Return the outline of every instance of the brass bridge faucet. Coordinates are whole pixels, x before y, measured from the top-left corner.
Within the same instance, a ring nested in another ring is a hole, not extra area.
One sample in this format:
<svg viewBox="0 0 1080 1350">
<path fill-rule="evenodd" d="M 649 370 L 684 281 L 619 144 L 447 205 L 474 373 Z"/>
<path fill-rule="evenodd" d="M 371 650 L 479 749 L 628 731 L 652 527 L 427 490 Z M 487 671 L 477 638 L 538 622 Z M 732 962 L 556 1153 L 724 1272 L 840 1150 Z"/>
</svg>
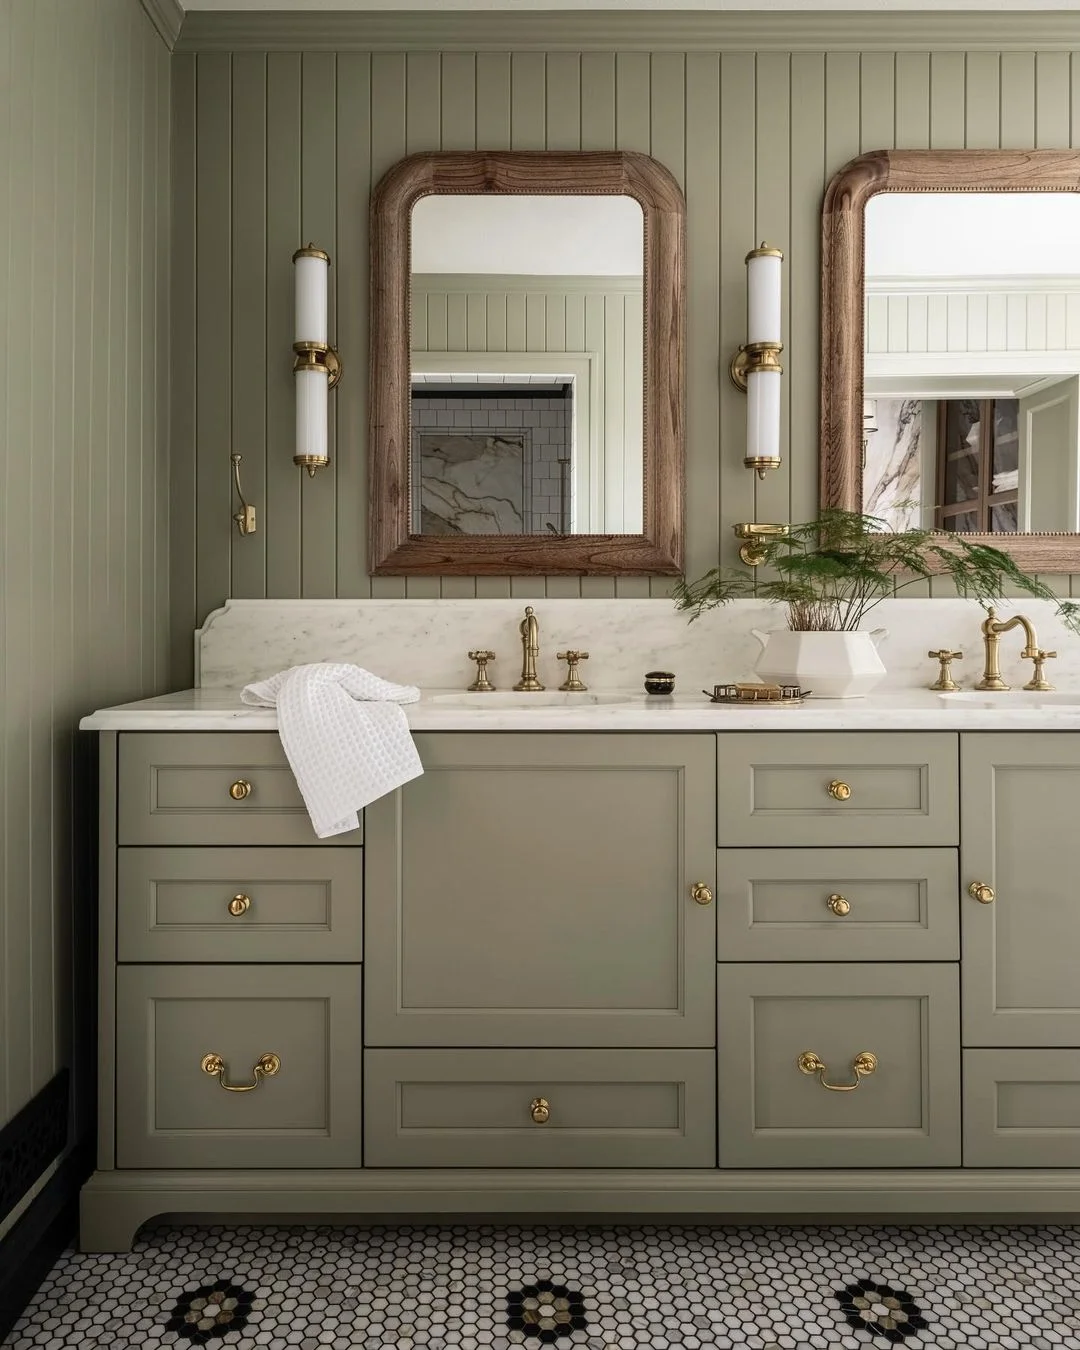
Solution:
<svg viewBox="0 0 1080 1350">
<path fill-rule="evenodd" d="M 1025 616 L 1017 615 L 1006 621 L 997 620 L 995 609 L 989 607 L 986 619 L 981 623 L 985 652 L 984 675 L 975 687 L 979 690 L 1006 691 L 1011 687 L 1002 680 L 999 659 L 1000 635 L 1018 626 L 1023 628 L 1025 636 L 1025 645 L 1021 654 L 1023 659 L 1031 659 L 1035 665 L 1032 679 L 1022 687 L 1030 691 L 1048 692 L 1054 688 L 1045 678 L 1044 669 L 1046 661 L 1055 657 L 1057 653 L 1040 649 L 1033 624 Z"/>
<path fill-rule="evenodd" d="M 538 622 L 532 605 L 525 608 L 525 616 L 519 626 L 522 644 L 523 662 L 521 680 L 512 687 L 519 692 L 542 692 L 544 687 L 537 677 L 536 663 L 539 652 Z"/>
</svg>

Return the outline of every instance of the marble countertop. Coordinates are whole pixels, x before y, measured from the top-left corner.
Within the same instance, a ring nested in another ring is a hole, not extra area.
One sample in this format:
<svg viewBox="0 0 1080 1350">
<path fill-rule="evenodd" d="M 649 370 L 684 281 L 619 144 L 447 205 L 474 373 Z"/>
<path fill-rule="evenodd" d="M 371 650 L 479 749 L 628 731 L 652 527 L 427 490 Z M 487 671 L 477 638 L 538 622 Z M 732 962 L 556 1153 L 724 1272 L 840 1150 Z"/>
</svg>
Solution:
<svg viewBox="0 0 1080 1350">
<path fill-rule="evenodd" d="M 997 694 L 940 695 L 924 689 L 885 692 L 854 700 L 810 700 L 799 706 L 714 706 L 701 693 L 652 698 L 636 691 L 604 690 L 578 696 L 570 695 L 559 705 L 530 703 L 530 694 L 471 695 L 451 690 L 425 690 L 419 702 L 404 707 L 413 730 L 495 730 L 690 731 L 790 729 L 805 730 L 991 730 L 1080 729 L 1080 691 L 1038 694 L 1015 689 Z M 238 689 L 195 688 L 97 711 L 81 719 L 80 729 L 97 731 L 276 730 L 276 711 L 242 705 Z"/>
</svg>

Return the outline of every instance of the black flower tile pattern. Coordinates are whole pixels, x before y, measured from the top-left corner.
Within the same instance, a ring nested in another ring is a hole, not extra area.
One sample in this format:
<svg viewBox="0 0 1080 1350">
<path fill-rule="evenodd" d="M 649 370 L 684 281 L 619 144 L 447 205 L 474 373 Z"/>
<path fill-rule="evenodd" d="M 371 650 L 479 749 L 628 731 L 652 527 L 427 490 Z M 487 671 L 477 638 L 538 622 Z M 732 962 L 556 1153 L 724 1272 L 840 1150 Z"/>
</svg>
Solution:
<svg viewBox="0 0 1080 1350">
<path fill-rule="evenodd" d="M 835 1293 L 849 1326 L 867 1331 L 871 1337 L 880 1337 L 891 1344 L 899 1343 L 921 1331 L 929 1330 L 928 1324 L 910 1293 L 863 1277 Z"/>
<path fill-rule="evenodd" d="M 1080 1229 L 1063 1226 L 794 1228 L 704 1226 L 532 1227 L 464 1225 L 349 1227 L 162 1226 L 144 1230 L 130 1254 L 65 1254 L 3 1346 L 8 1350 L 182 1350 L 202 1344 L 218 1350 L 542 1350 L 547 1332 L 554 1350 L 890 1350 L 1080 1350 Z M 186 1299 L 205 1331 L 193 1301 L 228 1279 L 228 1288 L 246 1291 L 248 1312 L 238 1301 L 225 1334 L 200 1341 L 171 1325 Z M 508 1324 L 519 1295 L 521 1327 Z"/>
<path fill-rule="evenodd" d="M 253 1296 L 248 1290 L 225 1279 L 187 1291 L 180 1296 L 165 1325 L 167 1330 L 198 1345 L 203 1345 L 212 1339 L 224 1337 L 228 1332 L 242 1330 L 252 1309 Z"/>
<path fill-rule="evenodd" d="M 585 1331 L 587 1327 L 584 1298 L 579 1291 L 545 1280 L 540 1280 L 509 1293 L 507 1300 L 507 1325 L 513 1331 L 521 1332 L 526 1340 L 535 1339 L 543 1343 L 552 1343 L 561 1338 L 569 1338 L 575 1330 Z"/>
</svg>

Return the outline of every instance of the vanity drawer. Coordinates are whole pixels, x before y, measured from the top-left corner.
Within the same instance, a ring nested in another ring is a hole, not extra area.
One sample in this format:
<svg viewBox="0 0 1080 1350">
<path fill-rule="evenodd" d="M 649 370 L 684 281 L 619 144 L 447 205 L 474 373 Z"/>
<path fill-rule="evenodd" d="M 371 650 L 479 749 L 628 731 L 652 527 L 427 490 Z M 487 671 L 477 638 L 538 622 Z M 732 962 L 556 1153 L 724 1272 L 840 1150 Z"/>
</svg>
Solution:
<svg viewBox="0 0 1080 1350">
<path fill-rule="evenodd" d="M 1080 1049 L 977 1049 L 964 1051 L 964 1165 L 971 1167 L 998 1167 L 1075 1168 L 1080 1157 Z"/>
<path fill-rule="evenodd" d="M 320 841 L 313 831 L 304 803 L 276 733 L 248 732 L 210 733 L 181 732 L 173 733 L 123 733 L 119 742 L 118 842 L 122 845 L 348 845 L 361 843 L 362 830 Z"/>
<path fill-rule="evenodd" d="M 958 737 L 950 733 L 906 733 L 820 732 L 770 733 L 726 732 L 718 734 L 718 841 L 721 846 L 872 846 L 955 845 L 958 841 Z"/>
<path fill-rule="evenodd" d="M 957 852 L 946 848 L 760 849 L 721 849 L 717 866 L 717 936 L 719 961 L 858 960 L 959 960 Z"/>
<path fill-rule="evenodd" d="M 721 1167 L 954 1167 L 960 1164 L 960 1057 L 957 966 L 941 964 L 779 964 L 720 966 L 718 1032 L 719 1154 Z M 866 1051 L 876 1057 L 876 1069 L 857 1077 L 853 1063 Z M 812 1052 L 825 1067 L 819 1072 L 802 1072 L 799 1057 Z"/>
<path fill-rule="evenodd" d="M 362 956 L 363 850 L 353 848 L 190 848 L 122 848 L 117 857 L 118 921 L 118 959 L 123 962 L 331 961 L 358 962 Z"/>
<path fill-rule="evenodd" d="M 715 1167 L 715 1070 L 713 1052 L 706 1050 L 472 1050 L 370 1049 L 365 1052 L 365 1160 L 368 1166 L 464 1167 Z M 545 1124 L 533 1119 L 534 1104 L 542 1100 L 550 1112 Z"/>
<path fill-rule="evenodd" d="M 123 966 L 117 972 L 116 1096 L 117 1100 L 117 1167 L 355 1167 L 361 1164 L 361 966 L 226 966 L 173 967 Z M 255 1075 L 254 1066 L 271 1054 L 281 1061 L 276 1075 Z M 203 1070 L 205 1057 L 213 1052 L 223 1060 L 221 1079 Z M 228 1091 L 223 1083 L 249 1091 Z"/>
</svg>

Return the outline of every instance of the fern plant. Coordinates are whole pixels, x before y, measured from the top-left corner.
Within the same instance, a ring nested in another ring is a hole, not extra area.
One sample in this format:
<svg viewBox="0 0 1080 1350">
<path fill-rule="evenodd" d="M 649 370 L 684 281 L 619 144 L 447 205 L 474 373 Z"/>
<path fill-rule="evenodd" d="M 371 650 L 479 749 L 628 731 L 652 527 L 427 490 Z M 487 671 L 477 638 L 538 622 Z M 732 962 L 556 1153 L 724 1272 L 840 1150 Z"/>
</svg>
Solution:
<svg viewBox="0 0 1080 1350">
<path fill-rule="evenodd" d="M 991 546 L 966 540 L 963 535 L 921 529 L 893 532 L 877 517 L 836 509 L 826 509 L 816 520 L 790 526 L 788 535 L 767 541 L 767 562 L 775 574 L 760 580 L 745 570 L 714 568 L 695 581 L 681 580 L 673 590 L 677 608 L 690 612 L 691 622 L 707 610 L 739 598 L 756 598 L 787 605 L 789 629 L 800 631 L 855 631 L 875 605 L 923 579 L 943 575 L 951 579 L 958 595 L 973 599 L 987 607 L 1000 601 L 1008 589 L 1055 602 L 1060 619 L 1073 633 L 1080 633 L 1080 604 L 1058 598 L 1043 582 L 1023 571 L 1007 554 Z"/>
</svg>

